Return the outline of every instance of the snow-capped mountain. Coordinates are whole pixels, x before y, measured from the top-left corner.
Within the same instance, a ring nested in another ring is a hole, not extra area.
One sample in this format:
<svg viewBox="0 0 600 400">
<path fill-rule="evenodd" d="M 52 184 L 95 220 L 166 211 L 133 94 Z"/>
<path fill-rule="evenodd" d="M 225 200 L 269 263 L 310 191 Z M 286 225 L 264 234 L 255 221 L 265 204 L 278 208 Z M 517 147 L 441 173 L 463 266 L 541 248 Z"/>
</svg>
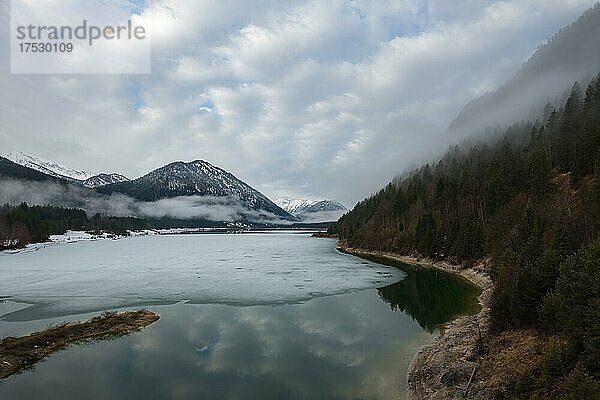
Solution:
<svg viewBox="0 0 600 400">
<path fill-rule="evenodd" d="M 42 180 L 55 179 L 72 182 L 75 188 L 80 185 L 92 189 L 101 194 L 120 193 L 143 202 L 155 202 L 160 200 L 191 196 L 203 197 L 201 206 L 209 208 L 215 213 L 236 210 L 234 214 L 253 222 L 273 220 L 273 216 L 290 221 L 315 222 L 327 222 L 336 220 L 348 210 L 340 202 L 329 200 L 307 200 L 284 198 L 275 203 L 264 195 L 230 173 L 205 161 L 198 160 L 187 163 L 178 161 L 157 169 L 135 180 L 131 180 L 120 174 L 105 174 L 93 175 L 87 172 L 66 167 L 55 162 L 21 152 L 13 152 L 6 157 L 5 164 L 0 165 L 0 175 L 20 179 Z M 200 200 L 189 199 L 197 202 L 184 205 L 194 208 L 200 206 Z M 183 203 L 179 203 L 174 207 L 181 207 Z"/>
<path fill-rule="evenodd" d="M 44 182 L 65 183 L 64 179 L 55 177 L 21 165 L 10 160 L 4 157 L 0 156 L 0 179 L 23 180 L 40 182 Z"/>
<path fill-rule="evenodd" d="M 296 215 L 304 211 L 319 201 L 315 201 L 317 200 L 297 199 L 284 197 L 282 198 L 275 199 L 275 203 L 283 209 L 291 214 Z"/>
<path fill-rule="evenodd" d="M 67 167 L 55 162 L 39 157 L 21 152 L 11 152 L 4 157 L 15 163 L 25 167 L 30 168 L 51 176 L 72 181 L 84 181 L 94 176 L 94 175 L 88 172 Z"/>
<path fill-rule="evenodd" d="M 278 206 L 262 194 L 230 173 L 205 161 L 198 160 L 187 163 L 183 162 L 175 162 L 155 170 L 140 178 L 131 181 L 112 184 L 96 189 L 102 193 L 109 194 L 116 192 L 124 194 L 141 201 L 151 202 L 163 199 L 184 196 L 205 196 L 237 198 L 243 207 L 250 210 L 269 213 L 285 219 L 296 220 L 293 216 Z"/>
<path fill-rule="evenodd" d="M 325 222 L 334 221 L 340 218 L 340 217 L 349 210 L 342 204 L 334 200 L 314 200 L 285 198 L 280 198 L 275 201 L 279 206 L 291 214 L 306 222 Z"/>
<path fill-rule="evenodd" d="M 95 175 L 89 172 L 67 167 L 56 162 L 32 155 L 21 152 L 12 152 L 5 157 L 15 163 L 53 177 L 62 179 L 81 184 L 89 188 L 96 188 L 114 183 L 129 181 L 129 178 L 117 173 Z"/>
<path fill-rule="evenodd" d="M 130 179 L 120 174 L 113 173 L 111 174 L 100 174 L 89 178 L 82 182 L 83 185 L 89 188 L 96 188 L 104 186 L 115 183 L 118 183 L 130 181 Z"/>
<path fill-rule="evenodd" d="M 334 200 L 322 200 L 315 203 L 304 210 L 300 214 L 308 213 L 325 212 L 340 212 L 338 211 L 345 212 L 349 210 L 342 204 Z"/>
</svg>

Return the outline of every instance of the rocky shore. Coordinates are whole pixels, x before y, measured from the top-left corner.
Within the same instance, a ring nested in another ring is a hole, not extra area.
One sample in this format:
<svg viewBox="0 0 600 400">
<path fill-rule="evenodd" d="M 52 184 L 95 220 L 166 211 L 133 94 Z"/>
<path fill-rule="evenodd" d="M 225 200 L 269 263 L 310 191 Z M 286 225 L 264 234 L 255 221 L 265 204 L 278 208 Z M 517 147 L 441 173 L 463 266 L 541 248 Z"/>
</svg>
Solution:
<svg viewBox="0 0 600 400">
<path fill-rule="evenodd" d="M 378 251 L 368 251 L 354 248 L 338 243 L 340 250 L 358 256 L 373 256 L 424 268 L 436 268 L 459 276 L 479 287 L 482 291 L 478 298 L 481 308 L 478 314 L 458 317 L 444 326 L 439 336 L 419 350 L 411 363 L 407 377 L 407 388 L 406 399 L 411 400 L 427 399 L 431 400 L 446 399 L 494 399 L 497 388 L 487 382 L 488 373 L 481 374 L 481 363 L 485 362 L 483 354 L 489 349 L 490 339 L 488 334 L 490 322 L 490 301 L 493 289 L 493 285 L 489 276 L 489 262 L 484 262 L 468 267 L 442 262 Z"/>
</svg>

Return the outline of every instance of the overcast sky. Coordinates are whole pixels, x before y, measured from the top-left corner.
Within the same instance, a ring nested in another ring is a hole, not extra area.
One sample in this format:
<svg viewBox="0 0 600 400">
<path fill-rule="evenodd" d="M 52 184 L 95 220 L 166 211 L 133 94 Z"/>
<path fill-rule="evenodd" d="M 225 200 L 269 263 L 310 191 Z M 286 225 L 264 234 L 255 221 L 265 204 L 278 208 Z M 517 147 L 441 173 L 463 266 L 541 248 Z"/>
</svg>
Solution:
<svg viewBox="0 0 600 400">
<path fill-rule="evenodd" d="M 503 1 L 467 0 L 328 0 L 314 1 L 258 0 L 166 0 L 129 2 L 129 8 L 152 33 L 152 74 L 144 75 L 10 75 L 9 69 L 8 1 L 2 0 L 0 47 L 0 153 L 23 151 L 93 172 L 121 172 L 133 179 L 174 160 L 204 159 L 227 170 L 274 199 L 280 196 L 338 199 L 349 206 L 383 186 L 400 171 L 434 155 L 448 145 L 444 129 L 469 99 L 492 90 L 509 78 L 542 42 L 594 4 L 594 0 L 525 0 Z M 51 12 L 53 4 L 69 0 L 39 1 L 40 12 Z"/>
</svg>

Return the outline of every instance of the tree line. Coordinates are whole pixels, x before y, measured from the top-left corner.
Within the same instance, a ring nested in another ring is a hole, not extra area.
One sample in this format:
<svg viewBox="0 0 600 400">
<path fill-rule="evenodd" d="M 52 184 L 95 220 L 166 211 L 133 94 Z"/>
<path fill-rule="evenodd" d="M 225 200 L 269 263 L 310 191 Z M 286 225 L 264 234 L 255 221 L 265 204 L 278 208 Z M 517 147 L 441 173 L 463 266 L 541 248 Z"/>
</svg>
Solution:
<svg viewBox="0 0 600 400">
<path fill-rule="evenodd" d="M 130 217 L 113 217 L 96 214 L 89 219 L 84 210 L 72 208 L 49 206 L 31 206 L 26 203 L 22 203 L 17 206 L 6 204 L 0 207 L 0 250 L 19 248 L 31 243 L 38 243 L 47 241 L 50 235 L 63 234 L 68 230 L 79 230 L 96 232 L 103 231 L 126 236 L 129 230 L 138 230 L 147 228 L 147 222 L 142 219 Z"/>
<path fill-rule="evenodd" d="M 453 147 L 435 165 L 428 164 L 392 182 L 376 194 L 359 203 L 328 230 L 351 246 L 405 253 L 414 253 L 434 259 L 444 259 L 458 263 L 466 263 L 488 257 L 492 260 L 492 275 L 496 288 L 492 302 L 492 322 L 494 331 L 532 327 L 545 334 L 559 335 L 565 344 L 551 354 L 546 354 L 544 367 L 531 376 L 523 377 L 513 394 L 517 398 L 570 398 L 567 393 L 574 392 L 586 398 L 597 398 L 600 391 L 600 74 L 584 90 L 575 82 L 564 105 L 555 109 L 548 103 L 542 119 L 533 123 L 523 121 L 495 134 L 499 139 L 492 144 L 484 143 Z M 579 382 L 568 390 L 567 385 Z"/>
</svg>

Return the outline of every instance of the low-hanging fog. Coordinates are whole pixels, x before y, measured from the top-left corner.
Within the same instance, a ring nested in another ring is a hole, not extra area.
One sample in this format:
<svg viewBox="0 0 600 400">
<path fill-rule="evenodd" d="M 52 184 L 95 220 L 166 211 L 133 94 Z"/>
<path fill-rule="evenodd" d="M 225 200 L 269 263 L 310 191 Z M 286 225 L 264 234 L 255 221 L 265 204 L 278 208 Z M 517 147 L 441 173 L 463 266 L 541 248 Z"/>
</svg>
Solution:
<svg viewBox="0 0 600 400">
<path fill-rule="evenodd" d="M 51 182 L 42 182 L 4 179 L 0 179 L 0 204 L 18 204 L 22 202 L 37 205 L 46 205 L 46 204 L 84 209 L 90 216 L 96 213 L 114 216 L 131 216 L 157 218 L 167 217 L 178 219 L 200 219 L 221 222 L 234 222 L 241 221 L 290 223 L 268 213 L 250 210 L 242 205 L 239 199 L 234 197 L 188 196 L 165 199 L 154 202 L 141 202 L 119 193 L 114 193 L 109 196 L 99 194 L 92 190 L 86 188 L 68 184 L 64 185 Z"/>
</svg>

